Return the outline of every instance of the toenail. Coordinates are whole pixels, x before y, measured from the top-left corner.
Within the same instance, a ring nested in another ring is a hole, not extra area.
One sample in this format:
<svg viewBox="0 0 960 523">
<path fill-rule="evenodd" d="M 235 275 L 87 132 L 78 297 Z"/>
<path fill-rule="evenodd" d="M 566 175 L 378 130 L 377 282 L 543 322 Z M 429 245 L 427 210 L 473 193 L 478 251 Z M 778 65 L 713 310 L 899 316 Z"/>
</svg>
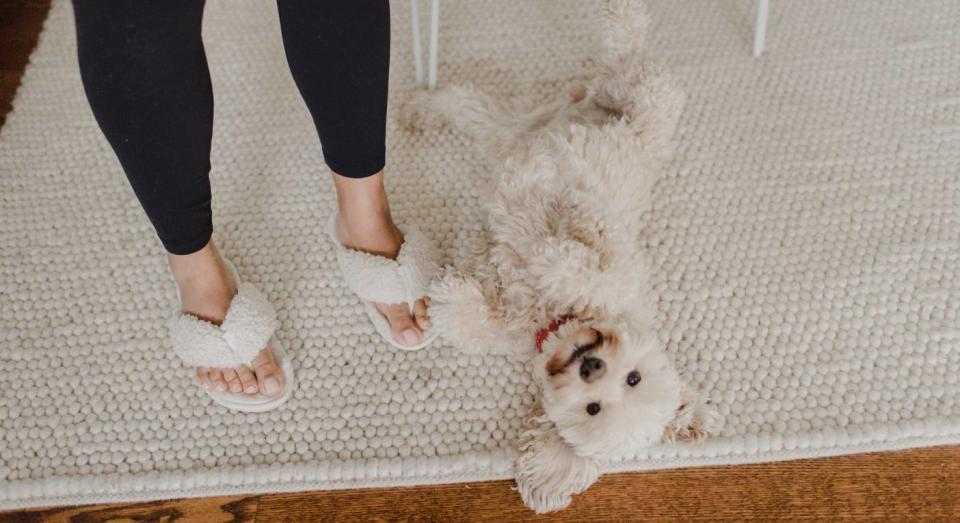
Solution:
<svg viewBox="0 0 960 523">
<path fill-rule="evenodd" d="M 417 335 L 416 331 L 412 329 L 408 329 L 403 332 L 403 337 L 405 342 L 409 345 L 413 345 L 419 341 Z"/>
<path fill-rule="evenodd" d="M 230 388 L 231 392 L 240 392 L 243 390 L 242 386 L 239 382 L 235 381 L 234 381 L 230 383 Z"/>
<path fill-rule="evenodd" d="M 222 383 L 218 383 L 216 387 L 218 391 L 220 391 L 222 392 L 227 390 L 227 388 L 225 384 L 221 382 Z"/>
<path fill-rule="evenodd" d="M 209 382 L 203 382 L 202 385 L 205 390 L 210 390 L 211 387 Z"/>
<path fill-rule="evenodd" d="M 258 390 L 256 385 L 251 384 L 246 388 L 246 392 L 250 394 L 256 393 Z"/>
<path fill-rule="evenodd" d="M 264 380 L 264 389 L 267 394 L 272 394 L 276 393 L 279 389 L 279 381 L 275 376 L 270 376 Z"/>
<path fill-rule="evenodd" d="M 429 317 L 423 317 L 420 322 L 421 326 L 425 328 L 429 328 L 432 327 L 432 322 Z"/>
</svg>

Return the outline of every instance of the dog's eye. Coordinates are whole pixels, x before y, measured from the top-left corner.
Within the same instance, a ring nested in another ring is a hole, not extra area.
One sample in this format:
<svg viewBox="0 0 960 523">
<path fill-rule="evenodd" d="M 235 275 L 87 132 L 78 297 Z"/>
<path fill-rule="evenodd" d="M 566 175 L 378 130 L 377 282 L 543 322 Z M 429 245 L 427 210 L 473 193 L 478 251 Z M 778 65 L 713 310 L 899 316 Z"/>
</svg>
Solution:
<svg viewBox="0 0 960 523">
<path fill-rule="evenodd" d="M 629 386 L 633 387 L 637 385 L 641 381 L 641 377 L 639 371 L 633 371 L 628 374 L 626 382 Z"/>
</svg>

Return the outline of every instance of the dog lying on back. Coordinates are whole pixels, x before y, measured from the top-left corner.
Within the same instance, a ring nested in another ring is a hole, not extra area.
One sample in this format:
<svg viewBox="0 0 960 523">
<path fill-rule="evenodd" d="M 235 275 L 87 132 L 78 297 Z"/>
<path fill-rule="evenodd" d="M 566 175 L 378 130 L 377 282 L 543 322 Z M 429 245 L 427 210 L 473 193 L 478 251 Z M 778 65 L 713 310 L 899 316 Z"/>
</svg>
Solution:
<svg viewBox="0 0 960 523">
<path fill-rule="evenodd" d="M 631 455 L 665 439 L 698 439 L 719 425 L 717 414 L 683 383 L 655 333 L 655 301 L 649 281 L 650 269 L 639 241 L 642 215 L 651 208 L 652 187 L 672 156 L 672 139 L 683 104 L 683 97 L 645 58 L 642 44 L 650 22 L 641 3 L 628 0 L 610 0 L 602 15 L 604 45 L 592 80 L 539 107 L 527 109 L 493 99 L 469 87 L 450 87 L 414 98 L 402 110 L 409 127 L 425 127 L 441 118 L 475 141 L 483 155 L 497 162 L 492 198 L 487 207 L 489 236 L 470 258 L 437 282 L 431 290 L 431 314 L 446 339 L 462 351 L 530 356 L 542 396 L 521 439 L 516 471 L 519 491 L 525 503 L 538 513 L 562 508 L 600 476 L 597 461 Z"/>
</svg>

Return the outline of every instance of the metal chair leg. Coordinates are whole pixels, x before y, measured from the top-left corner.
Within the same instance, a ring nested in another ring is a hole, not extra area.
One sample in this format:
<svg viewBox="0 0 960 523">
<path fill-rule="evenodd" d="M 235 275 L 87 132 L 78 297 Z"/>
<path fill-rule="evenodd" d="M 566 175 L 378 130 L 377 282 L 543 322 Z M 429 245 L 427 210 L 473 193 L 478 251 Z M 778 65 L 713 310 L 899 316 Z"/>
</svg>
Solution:
<svg viewBox="0 0 960 523">
<path fill-rule="evenodd" d="M 755 30 L 753 48 L 753 56 L 756 58 L 760 56 L 764 49 L 767 26 L 769 6 L 769 0 L 758 0 L 755 25 Z"/>
<path fill-rule="evenodd" d="M 424 78 L 419 21 L 419 0 L 410 0 L 411 14 L 412 40 L 416 82 L 420 86 L 423 82 Z"/>
<path fill-rule="evenodd" d="M 438 44 L 439 18 L 440 0 L 432 0 L 431 8 L 430 43 L 429 54 L 428 77 L 428 89 L 432 90 L 436 87 L 437 79 Z"/>
</svg>

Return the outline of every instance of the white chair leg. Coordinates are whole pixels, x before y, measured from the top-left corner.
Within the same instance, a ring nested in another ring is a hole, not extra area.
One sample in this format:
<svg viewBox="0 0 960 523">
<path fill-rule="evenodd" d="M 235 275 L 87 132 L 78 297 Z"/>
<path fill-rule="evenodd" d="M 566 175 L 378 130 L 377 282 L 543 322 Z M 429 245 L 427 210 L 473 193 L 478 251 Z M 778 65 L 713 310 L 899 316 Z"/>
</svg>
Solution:
<svg viewBox="0 0 960 523">
<path fill-rule="evenodd" d="M 423 84 L 424 76 L 421 47 L 421 40 L 419 22 L 419 0 L 410 0 L 411 14 L 412 40 L 416 82 L 418 86 Z"/>
<path fill-rule="evenodd" d="M 760 56 L 764 49 L 768 18 L 769 0 L 758 0 L 755 25 L 755 30 L 753 48 L 753 55 L 755 58 Z"/>
<path fill-rule="evenodd" d="M 428 77 L 428 89 L 433 89 L 436 87 L 437 75 L 438 36 L 439 26 L 439 0 L 432 0 L 431 7 L 430 42 L 429 54 Z"/>
</svg>

